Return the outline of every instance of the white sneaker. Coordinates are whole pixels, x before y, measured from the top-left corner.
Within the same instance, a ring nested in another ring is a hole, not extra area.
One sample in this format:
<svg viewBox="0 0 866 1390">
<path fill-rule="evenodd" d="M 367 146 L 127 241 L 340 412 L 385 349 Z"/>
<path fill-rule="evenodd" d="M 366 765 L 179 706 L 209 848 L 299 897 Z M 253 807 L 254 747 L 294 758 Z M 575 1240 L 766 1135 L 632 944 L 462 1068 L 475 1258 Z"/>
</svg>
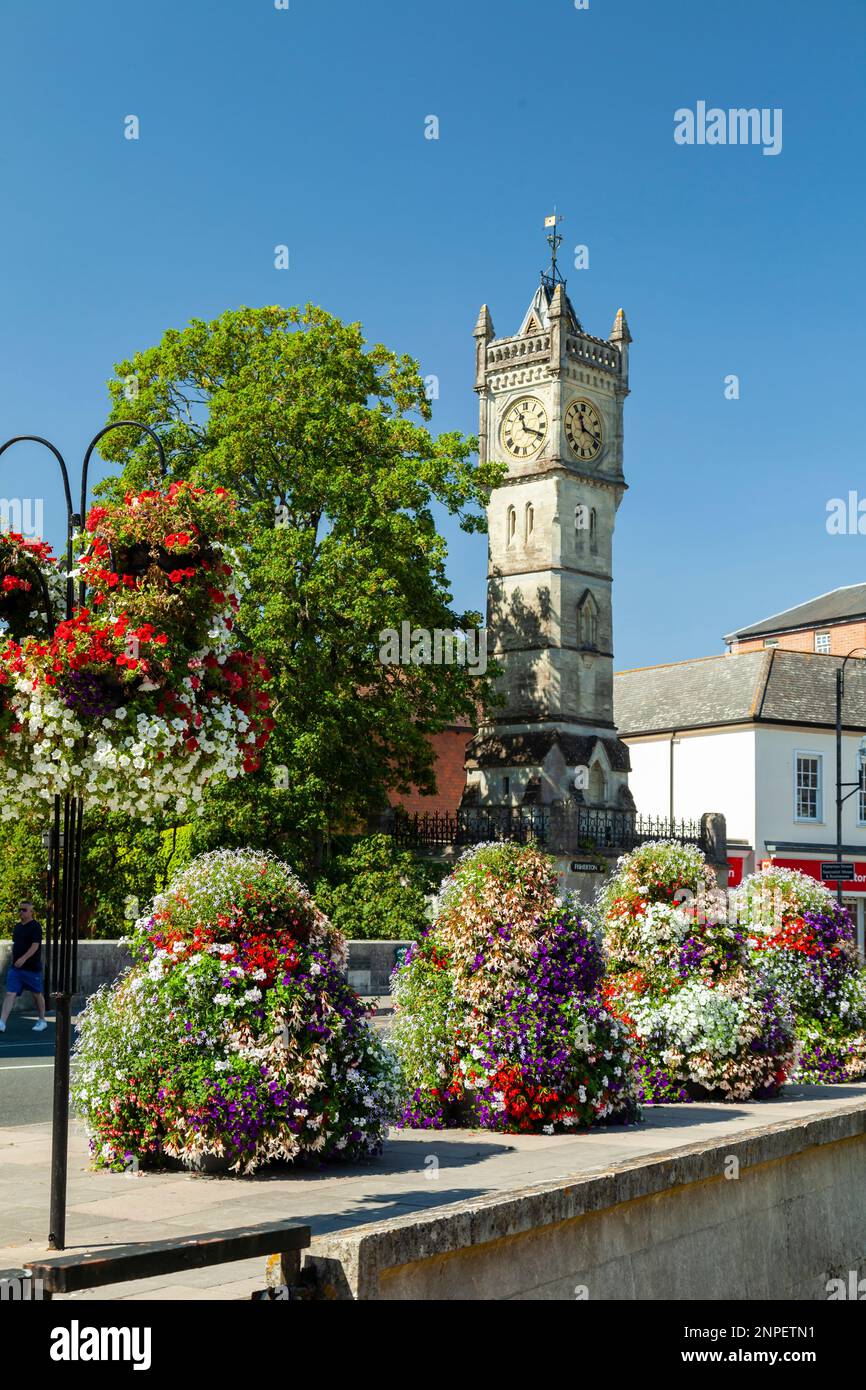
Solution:
<svg viewBox="0 0 866 1390">
<path fill-rule="evenodd" d="M 41 1019 L 34 1025 L 32 1031 L 36 1032 L 45 1030 L 47 1027 L 47 1023 L 45 1019 Z"/>
</svg>

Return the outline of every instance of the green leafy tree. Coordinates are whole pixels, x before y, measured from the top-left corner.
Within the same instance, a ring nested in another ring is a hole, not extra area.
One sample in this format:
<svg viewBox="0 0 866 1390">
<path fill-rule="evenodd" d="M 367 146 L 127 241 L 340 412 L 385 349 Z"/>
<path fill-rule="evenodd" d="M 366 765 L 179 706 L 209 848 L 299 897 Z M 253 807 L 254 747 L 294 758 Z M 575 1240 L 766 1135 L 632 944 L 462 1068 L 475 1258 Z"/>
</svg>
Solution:
<svg viewBox="0 0 866 1390">
<path fill-rule="evenodd" d="M 429 920 L 428 903 L 431 895 L 437 891 L 446 871 L 444 867 L 414 857 L 410 852 L 397 848 L 391 836 L 375 833 L 350 842 L 346 850 L 337 852 L 328 866 L 327 874 L 315 883 L 314 894 L 317 904 L 349 939 L 415 940 Z"/>
<path fill-rule="evenodd" d="M 154 895 L 164 890 L 172 874 L 190 858 L 190 831 L 188 827 L 164 829 L 157 825 L 133 824 L 124 816 L 106 816 L 90 811 L 85 817 L 83 832 L 80 918 L 82 935 L 93 937 L 117 937 L 129 931 Z"/>
<path fill-rule="evenodd" d="M 272 671 L 277 725 L 261 773 L 214 794 L 196 831 L 198 849 L 217 843 L 265 843 L 293 856 L 321 845 L 330 831 L 352 828 L 386 805 L 388 791 L 434 790 L 432 755 L 426 735 L 475 712 L 479 702 L 490 698 L 489 677 L 465 665 L 390 665 L 380 662 L 381 633 L 408 621 L 413 628 L 455 630 L 481 623 L 478 613 L 455 613 L 445 570 L 446 546 L 435 525 L 434 508 L 441 506 L 468 532 L 485 529 L 484 506 L 503 466 L 477 462 L 474 440 L 453 431 L 435 436 L 426 428 L 431 412 L 416 361 L 365 341 L 360 330 L 309 304 L 305 309 L 272 307 L 227 312 L 209 324 L 198 320 L 117 365 L 111 419 L 136 418 L 158 428 L 168 455 L 168 478 L 229 487 L 240 500 L 251 588 L 241 611 L 241 626 Z M 105 456 L 123 464 L 122 476 L 102 485 L 106 490 L 145 486 L 155 473 L 153 446 L 118 430 L 105 443 Z"/>
<path fill-rule="evenodd" d="M 47 851 L 43 848 L 41 837 L 43 831 L 48 829 L 50 814 L 46 811 L 41 820 L 36 816 L 17 819 L 5 825 L 0 840 L 0 936 L 10 936 L 13 926 L 18 920 L 18 907 L 21 899 L 32 900 L 38 918 L 44 925 L 46 904 L 45 894 L 47 879 Z"/>
</svg>

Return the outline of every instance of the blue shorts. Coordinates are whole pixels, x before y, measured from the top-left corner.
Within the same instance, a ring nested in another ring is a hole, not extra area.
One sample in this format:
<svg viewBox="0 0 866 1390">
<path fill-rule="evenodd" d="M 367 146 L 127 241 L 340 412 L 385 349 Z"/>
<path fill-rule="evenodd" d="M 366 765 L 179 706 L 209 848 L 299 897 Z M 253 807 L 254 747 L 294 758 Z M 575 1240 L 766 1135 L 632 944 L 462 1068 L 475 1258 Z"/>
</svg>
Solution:
<svg viewBox="0 0 866 1390">
<path fill-rule="evenodd" d="M 44 978 L 41 970 L 33 971 L 24 968 L 20 969 L 10 964 L 7 977 L 6 986 L 7 991 L 16 995 L 21 995 L 26 989 L 35 994 L 44 994 Z"/>
</svg>

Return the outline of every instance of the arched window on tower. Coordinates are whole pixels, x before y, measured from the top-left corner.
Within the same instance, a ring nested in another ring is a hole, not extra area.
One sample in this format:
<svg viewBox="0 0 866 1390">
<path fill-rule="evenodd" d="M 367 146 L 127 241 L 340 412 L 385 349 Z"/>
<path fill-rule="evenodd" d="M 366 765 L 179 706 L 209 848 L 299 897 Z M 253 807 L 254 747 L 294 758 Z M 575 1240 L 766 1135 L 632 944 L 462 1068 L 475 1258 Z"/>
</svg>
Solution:
<svg viewBox="0 0 866 1390">
<path fill-rule="evenodd" d="M 590 530 L 590 512 L 589 507 L 585 504 L 581 503 L 576 506 L 575 511 L 575 531 L 578 544 L 582 544 L 585 534 Z"/>
<path fill-rule="evenodd" d="M 589 528 L 590 546 L 590 550 L 593 554 L 597 553 L 597 538 L 598 534 L 597 525 L 597 513 L 594 507 L 590 511 Z"/>
<path fill-rule="evenodd" d="M 509 506 L 507 514 L 507 543 L 510 544 L 514 541 L 516 534 L 516 510 L 513 506 Z"/>
<path fill-rule="evenodd" d="M 599 612 L 597 603 L 591 591 L 586 590 L 578 605 L 577 617 L 578 639 L 578 645 L 582 648 L 597 650 L 598 646 Z"/>
<path fill-rule="evenodd" d="M 534 527 L 534 507 L 532 503 L 527 503 L 525 511 L 525 540 L 527 544 L 531 543 L 533 539 Z"/>
<path fill-rule="evenodd" d="M 596 805 L 603 805 L 607 799 L 607 786 L 604 771 L 600 763 L 597 761 L 592 764 L 589 777 L 588 799 Z"/>
</svg>

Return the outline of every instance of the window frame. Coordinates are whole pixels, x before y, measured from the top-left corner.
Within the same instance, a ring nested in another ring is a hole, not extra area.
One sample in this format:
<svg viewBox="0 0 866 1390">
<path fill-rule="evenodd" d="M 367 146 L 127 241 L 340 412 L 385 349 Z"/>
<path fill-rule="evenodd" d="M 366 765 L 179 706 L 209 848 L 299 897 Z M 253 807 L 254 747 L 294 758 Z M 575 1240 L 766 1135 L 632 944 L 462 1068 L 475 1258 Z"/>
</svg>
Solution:
<svg viewBox="0 0 866 1390">
<path fill-rule="evenodd" d="M 795 749 L 793 755 L 793 821 L 799 824 L 824 824 L 824 754 L 816 750 L 802 749 Z M 816 813 L 814 817 L 799 814 L 799 793 L 801 789 L 798 781 L 799 761 L 806 758 L 815 760 L 817 764 L 817 785 L 814 789 L 815 795 Z"/>
</svg>

